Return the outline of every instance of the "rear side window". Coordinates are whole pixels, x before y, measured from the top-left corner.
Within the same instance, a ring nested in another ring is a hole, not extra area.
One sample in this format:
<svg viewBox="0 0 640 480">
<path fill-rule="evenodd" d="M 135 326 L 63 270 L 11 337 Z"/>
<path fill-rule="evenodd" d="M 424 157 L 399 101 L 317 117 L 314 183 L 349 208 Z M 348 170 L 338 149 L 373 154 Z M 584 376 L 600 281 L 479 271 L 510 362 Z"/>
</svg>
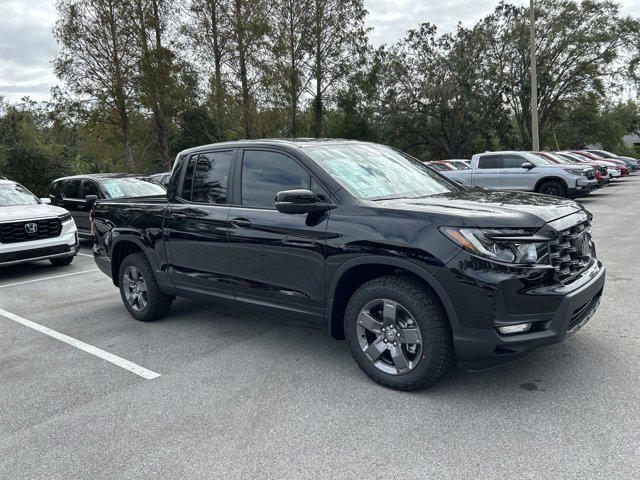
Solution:
<svg viewBox="0 0 640 480">
<path fill-rule="evenodd" d="M 189 160 L 187 165 L 186 170 L 184 177 L 182 189 L 181 193 L 181 197 L 187 200 L 191 200 L 194 173 L 197 160 L 197 155 L 193 155 Z"/>
<path fill-rule="evenodd" d="M 294 160 L 280 153 L 264 151 L 245 151 L 242 164 L 242 202 L 243 206 L 270 208 L 275 208 L 275 195 L 280 191 L 298 189 L 311 189 L 311 176 Z"/>
<path fill-rule="evenodd" d="M 70 198 L 75 199 L 80 198 L 80 193 L 81 179 L 72 179 L 67 181 L 62 190 L 62 194 L 63 198 Z"/>
<path fill-rule="evenodd" d="M 483 156 L 479 158 L 478 169 L 496 169 L 501 168 L 501 157 L 498 155 L 486 155 L 488 156 Z"/>
<path fill-rule="evenodd" d="M 193 179 L 191 201 L 200 203 L 223 204 L 228 203 L 227 198 L 227 188 L 230 166 L 233 159 L 233 151 L 219 151 L 199 155 L 196 165 Z"/>
<path fill-rule="evenodd" d="M 528 161 L 522 157 L 514 155 L 505 155 L 501 158 L 503 158 L 503 164 L 501 168 L 521 168 L 523 163 Z"/>
</svg>

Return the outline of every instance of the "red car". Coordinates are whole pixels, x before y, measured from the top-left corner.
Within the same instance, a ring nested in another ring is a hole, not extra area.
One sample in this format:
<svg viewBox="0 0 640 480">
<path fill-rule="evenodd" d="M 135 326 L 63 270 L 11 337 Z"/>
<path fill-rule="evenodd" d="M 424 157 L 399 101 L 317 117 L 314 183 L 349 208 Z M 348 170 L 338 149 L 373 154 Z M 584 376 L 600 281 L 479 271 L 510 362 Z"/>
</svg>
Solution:
<svg viewBox="0 0 640 480">
<path fill-rule="evenodd" d="M 599 160 L 605 161 L 616 164 L 621 173 L 621 176 L 625 176 L 629 174 L 629 169 L 627 165 L 623 162 L 619 160 L 607 158 L 607 159 L 600 157 L 589 152 L 584 151 L 580 150 L 571 151 L 571 152 L 580 155 L 589 159 L 598 161 Z"/>
</svg>

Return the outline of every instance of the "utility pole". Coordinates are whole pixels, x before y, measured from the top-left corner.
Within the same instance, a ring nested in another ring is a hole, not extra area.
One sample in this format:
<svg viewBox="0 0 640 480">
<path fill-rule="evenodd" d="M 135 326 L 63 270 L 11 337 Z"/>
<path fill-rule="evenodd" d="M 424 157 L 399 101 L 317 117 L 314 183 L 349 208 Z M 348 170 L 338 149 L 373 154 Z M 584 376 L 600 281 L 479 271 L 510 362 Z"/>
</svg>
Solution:
<svg viewBox="0 0 640 480">
<path fill-rule="evenodd" d="M 538 113 L 537 84 L 537 75 L 536 54 L 535 49 L 536 45 L 535 32 L 535 23 L 534 0 L 530 0 L 530 64 L 531 86 L 531 122 L 532 144 L 532 150 L 537 151 L 540 149 L 539 144 Z"/>
</svg>

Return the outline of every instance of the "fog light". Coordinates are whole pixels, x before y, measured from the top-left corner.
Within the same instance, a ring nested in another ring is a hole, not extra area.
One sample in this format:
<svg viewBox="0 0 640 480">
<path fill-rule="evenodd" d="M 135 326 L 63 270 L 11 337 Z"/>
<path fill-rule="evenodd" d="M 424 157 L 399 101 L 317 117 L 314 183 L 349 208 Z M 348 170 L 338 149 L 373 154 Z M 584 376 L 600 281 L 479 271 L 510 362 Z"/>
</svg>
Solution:
<svg viewBox="0 0 640 480">
<path fill-rule="evenodd" d="M 521 323 L 523 324 L 518 324 L 505 326 L 501 326 L 497 327 L 499 332 L 502 334 L 508 334 L 523 333 L 529 330 L 531 326 L 531 323 Z"/>
</svg>

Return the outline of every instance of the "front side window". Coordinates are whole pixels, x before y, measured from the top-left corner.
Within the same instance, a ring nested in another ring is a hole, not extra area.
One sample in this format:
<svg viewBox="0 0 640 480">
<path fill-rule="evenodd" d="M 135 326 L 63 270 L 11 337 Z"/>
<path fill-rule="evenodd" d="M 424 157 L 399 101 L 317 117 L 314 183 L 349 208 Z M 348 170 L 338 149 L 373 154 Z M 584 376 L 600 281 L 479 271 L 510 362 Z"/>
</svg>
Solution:
<svg viewBox="0 0 640 480">
<path fill-rule="evenodd" d="M 162 186 L 154 182 L 151 182 L 136 178 L 129 177 L 123 178 L 111 178 L 102 180 L 102 185 L 107 198 L 114 198 L 137 197 L 165 195 L 167 190 Z"/>
<path fill-rule="evenodd" d="M 0 207 L 4 207 L 24 205 L 35 205 L 40 203 L 39 199 L 24 187 L 18 184 L 11 184 L 0 184 Z"/>
<path fill-rule="evenodd" d="M 97 184 L 93 181 L 88 180 L 84 182 L 83 187 L 83 193 L 82 198 L 85 198 L 90 195 L 100 196 L 100 193 Z"/>
<path fill-rule="evenodd" d="M 523 164 L 527 162 L 527 160 L 520 156 L 512 155 L 504 155 L 502 158 L 503 163 L 502 168 L 521 168 Z"/>
<path fill-rule="evenodd" d="M 213 152 L 199 155 L 196 165 L 193 181 L 191 201 L 203 203 L 222 204 L 227 203 L 227 184 L 229 176 L 229 171 L 234 153 L 233 151 L 224 151 L 220 152 Z"/>
<path fill-rule="evenodd" d="M 244 152 L 242 166 L 242 202 L 244 206 L 268 208 L 274 208 L 276 194 L 280 191 L 298 189 L 311 189 L 311 176 L 294 160 L 280 153 L 265 151 L 253 151 L 249 150 Z"/>
<path fill-rule="evenodd" d="M 74 199 L 80 198 L 80 193 L 81 179 L 72 179 L 67 181 L 64 187 L 62 192 L 63 198 L 67 198 Z"/>
<path fill-rule="evenodd" d="M 392 198 L 413 198 L 449 192 L 461 188 L 443 178 L 421 162 L 386 146 L 373 144 L 334 144 L 304 147 L 303 150 L 321 167 L 348 191 L 357 198 L 372 200 L 378 200 Z"/>
</svg>

